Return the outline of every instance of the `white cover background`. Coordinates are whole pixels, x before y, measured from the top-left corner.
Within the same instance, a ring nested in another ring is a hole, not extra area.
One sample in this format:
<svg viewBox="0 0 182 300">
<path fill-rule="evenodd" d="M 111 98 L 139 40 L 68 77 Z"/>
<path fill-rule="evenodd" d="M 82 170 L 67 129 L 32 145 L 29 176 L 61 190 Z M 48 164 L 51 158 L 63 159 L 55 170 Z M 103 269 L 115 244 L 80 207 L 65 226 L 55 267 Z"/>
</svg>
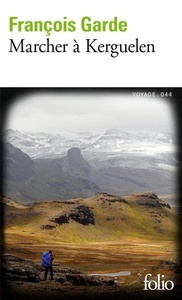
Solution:
<svg viewBox="0 0 182 300">
<path fill-rule="evenodd" d="M 181 0 L 115 0 L 111 1 L 107 0 L 94 0 L 90 1 L 82 0 L 72 0 L 66 1 L 54 0 L 50 1 L 46 0 L 2 0 L 0 12 L 0 32 L 1 36 L 0 53 L 0 86 L 3 87 L 180 87 L 182 80 L 181 70 L 182 64 L 182 33 Z M 31 33 L 21 32 L 9 32 L 9 16 L 17 16 L 19 20 L 53 20 L 62 20 L 65 15 L 70 20 L 75 20 L 77 24 L 77 30 L 72 33 L 51 33 L 50 37 L 50 42 L 56 43 L 69 43 L 69 53 L 9 53 L 9 39 L 12 38 L 17 43 L 23 38 L 29 43 L 44 43 L 47 37 L 44 32 Z M 145 53 L 137 54 L 131 53 L 121 54 L 116 58 L 110 57 L 109 53 L 102 54 L 96 53 L 85 53 L 85 38 L 97 38 L 102 43 L 134 43 L 135 39 L 139 37 L 139 42 L 144 43 L 151 43 L 155 44 L 156 53 Z M 82 32 L 80 28 L 80 21 L 83 16 L 89 16 L 94 20 L 112 20 L 115 15 L 120 20 L 126 20 L 128 24 L 128 30 L 124 33 L 117 32 L 89 33 Z M 82 49 L 81 53 L 73 53 L 71 49 L 75 38 Z"/>
</svg>

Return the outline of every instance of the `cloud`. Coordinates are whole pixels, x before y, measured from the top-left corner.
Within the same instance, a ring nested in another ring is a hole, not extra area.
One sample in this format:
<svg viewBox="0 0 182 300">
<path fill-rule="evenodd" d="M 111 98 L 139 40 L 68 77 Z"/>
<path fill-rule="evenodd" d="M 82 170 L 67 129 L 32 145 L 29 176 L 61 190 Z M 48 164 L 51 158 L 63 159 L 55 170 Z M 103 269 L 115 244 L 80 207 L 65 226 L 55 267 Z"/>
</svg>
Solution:
<svg viewBox="0 0 182 300">
<path fill-rule="evenodd" d="M 170 105 L 165 99 L 139 98 L 132 97 L 129 93 L 122 93 L 122 91 L 117 93 L 97 92 L 92 93 L 79 91 L 74 93 L 64 92 L 56 93 L 46 92 L 30 94 L 21 98 L 14 102 L 7 117 L 6 128 L 16 129 L 22 131 L 34 131 L 55 132 L 59 133 L 60 129 L 65 129 L 73 131 L 102 131 L 111 128 L 119 129 L 125 131 L 159 131 L 172 132 L 174 129 L 174 118 L 172 109 Z"/>
</svg>

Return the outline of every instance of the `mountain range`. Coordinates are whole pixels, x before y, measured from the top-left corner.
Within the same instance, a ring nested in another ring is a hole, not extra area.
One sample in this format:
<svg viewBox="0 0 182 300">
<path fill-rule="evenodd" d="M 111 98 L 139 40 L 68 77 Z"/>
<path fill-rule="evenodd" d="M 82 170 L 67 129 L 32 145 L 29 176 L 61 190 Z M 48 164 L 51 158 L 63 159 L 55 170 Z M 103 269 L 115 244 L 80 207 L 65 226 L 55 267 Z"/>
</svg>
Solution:
<svg viewBox="0 0 182 300">
<path fill-rule="evenodd" d="M 146 190 L 151 190 L 159 194 L 175 194 L 175 174 L 177 165 L 175 140 L 171 134 L 161 133 L 131 133 L 123 132 L 119 130 L 110 129 L 103 132 L 91 133 L 87 132 L 75 133 L 66 131 L 62 131 L 58 134 L 38 133 L 23 133 L 16 130 L 8 130 L 3 134 L 4 150 L 3 160 L 4 178 L 4 192 L 9 196 L 20 201 L 41 201 L 51 199 L 66 199 L 91 196 L 93 194 L 100 191 L 121 195 L 134 192 L 140 192 Z"/>
<path fill-rule="evenodd" d="M 4 142 L 8 142 L 21 150 L 33 159 L 52 158 L 59 158 L 64 157 L 70 148 L 77 147 L 82 151 L 84 157 L 93 162 L 98 159 L 101 161 L 109 160 L 115 158 L 132 157 L 148 157 L 149 163 L 151 157 L 156 157 L 156 160 L 152 160 L 156 167 L 160 167 L 169 168 L 175 164 L 174 153 L 176 151 L 175 142 L 175 137 L 168 133 L 153 133 L 149 132 L 145 133 L 129 133 L 114 129 L 110 129 L 103 132 L 98 132 L 94 133 L 86 132 L 74 133 L 69 131 L 63 130 L 58 134 L 48 133 L 22 133 L 17 130 L 12 130 L 10 129 L 5 131 L 3 138 Z M 129 166 L 136 167 L 132 164 L 130 165 L 128 158 L 128 162 L 119 162 L 124 166 L 128 167 Z"/>
</svg>

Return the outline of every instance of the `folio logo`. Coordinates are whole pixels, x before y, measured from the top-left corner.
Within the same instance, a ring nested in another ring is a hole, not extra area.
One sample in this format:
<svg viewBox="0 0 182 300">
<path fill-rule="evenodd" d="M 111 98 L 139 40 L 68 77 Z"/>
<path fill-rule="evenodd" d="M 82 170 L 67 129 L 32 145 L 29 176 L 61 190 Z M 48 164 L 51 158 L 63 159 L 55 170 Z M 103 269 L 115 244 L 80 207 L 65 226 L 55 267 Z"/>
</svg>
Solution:
<svg viewBox="0 0 182 300">
<path fill-rule="evenodd" d="M 158 274 L 157 275 L 157 280 L 150 280 L 148 279 L 149 275 L 151 278 L 152 274 L 151 275 L 150 273 L 146 275 L 144 279 L 144 290 L 172 290 L 174 288 L 174 284 L 173 281 L 169 280 L 165 281 L 164 278 L 166 276 Z"/>
</svg>

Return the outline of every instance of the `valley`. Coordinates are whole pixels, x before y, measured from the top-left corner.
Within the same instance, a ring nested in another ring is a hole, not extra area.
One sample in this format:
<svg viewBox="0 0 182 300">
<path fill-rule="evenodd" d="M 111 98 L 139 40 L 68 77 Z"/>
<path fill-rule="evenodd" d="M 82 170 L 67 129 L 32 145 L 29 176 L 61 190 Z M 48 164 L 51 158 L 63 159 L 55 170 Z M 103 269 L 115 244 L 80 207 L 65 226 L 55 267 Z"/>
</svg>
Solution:
<svg viewBox="0 0 182 300">
<path fill-rule="evenodd" d="M 7 237 L 5 239 L 5 253 L 9 253 L 25 259 L 29 259 L 40 264 L 40 259 L 42 251 L 49 249 L 53 249 L 55 259 L 54 263 L 63 266 L 73 268 L 85 274 L 100 273 L 100 274 L 111 273 L 122 271 L 131 271 L 131 276 L 123 276 L 118 278 L 119 282 L 126 285 L 133 283 L 139 284 L 140 276 L 150 272 L 154 266 L 158 265 L 162 261 L 175 261 L 178 253 L 175 240 L 169 240 L 165 241 L 159 240 L 154 240 L 156 241 L 125 237 L 124 239 L 113 242 L 85 243 L 69 243 L 71 244 L 57 242 L 57 243 L 51 241 L 51 237 L 48 242 L 43 244 L 35 238 L 28 238 L 11 233 L 7 233 Z M 165 270 L 165 274 L 170 276 L 171 272 Z M 156 272 L 152 271 L 154 275 Z M 142 275 L 136 275 L 140 273 Z"/>
<path fill-rule="evenodd" d="M 121 276 L 118 281 L 127 284 L 139 280 L 139 273 L 143 274 L 149 271 L 156 265 L 163 261 L 178 261 L 178 247 L 177 243 L 178 233 L 178 216 L 170 206 L 151 192 L 145 193 L 138 193 L 122 197 L 105 193 L 98 193 L 89 198 L 81 199 L 72 199 L 65 201 L 49 201 L 17 206 L 14 201 L 4 197 L 4 214 L 5 218 L 4 235 L 4 252 L 11 254 L 40 263 L 41 252 L 52 249 L 55 257 L 55 263 L 71 267 L 87 274 L 96 273 L 103 273 L 125 271 L 130 271 L 132 276 Z M 167 271 L 166 274 L 171 273 Z"/>
</svg>

